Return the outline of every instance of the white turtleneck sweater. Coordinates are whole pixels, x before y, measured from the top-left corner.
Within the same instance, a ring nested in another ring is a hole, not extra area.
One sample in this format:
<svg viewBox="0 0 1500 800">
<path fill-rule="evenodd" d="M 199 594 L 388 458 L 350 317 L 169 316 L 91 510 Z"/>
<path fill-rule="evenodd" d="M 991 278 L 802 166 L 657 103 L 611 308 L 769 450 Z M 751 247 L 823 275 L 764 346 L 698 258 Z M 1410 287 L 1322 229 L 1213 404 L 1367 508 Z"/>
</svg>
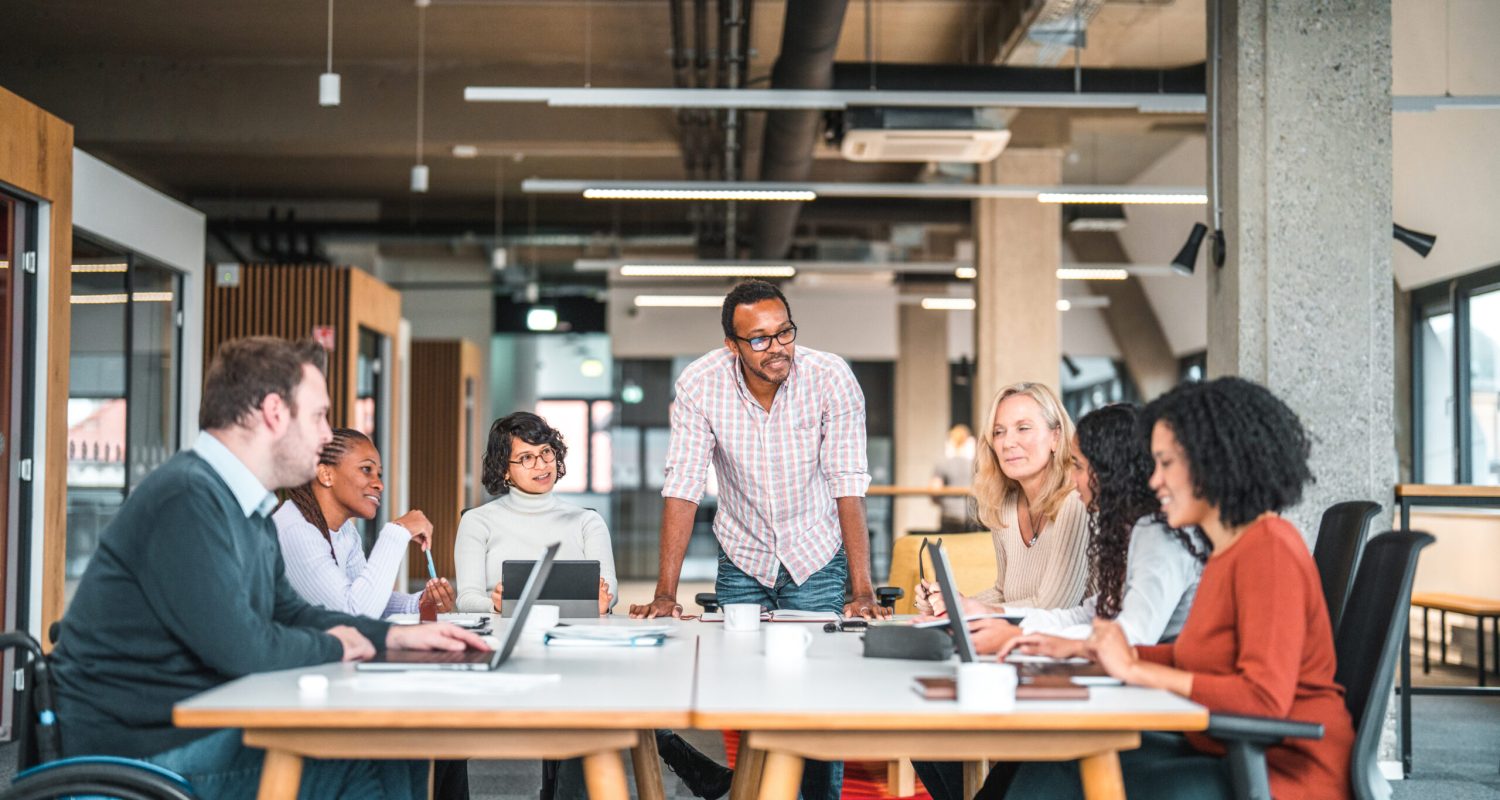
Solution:
<svg viewBox="0 0 1500 800">
<path fill-rule="evenodd" d="M 483 613 L 492 612 L 491 592 L 500 580 L 504 560 L 537 560 L 549 544 L 560 542 L 558 560 L 598 560 L 601 577 L 608 583 L 610 594 L 618 598 L 618 587 L 609 532 L 599 513 L 558 499 L 552 492 L 535 496 L 511 487 L 510 492 L 463 514 L 458 528 L 455 545 L 455 565 L 458 595 L 457 602 L 459 612 Z"/>
</svg>

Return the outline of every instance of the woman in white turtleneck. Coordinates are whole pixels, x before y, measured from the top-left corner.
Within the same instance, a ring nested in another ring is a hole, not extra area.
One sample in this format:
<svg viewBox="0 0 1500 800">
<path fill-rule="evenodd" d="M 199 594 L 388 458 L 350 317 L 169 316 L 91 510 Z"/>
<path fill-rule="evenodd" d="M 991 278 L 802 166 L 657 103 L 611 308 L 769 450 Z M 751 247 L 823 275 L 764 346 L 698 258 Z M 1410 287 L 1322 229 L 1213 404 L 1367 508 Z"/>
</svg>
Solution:
<svg viewBox="0 0 1500 800">
<path fill-rule="evenodd" d="M 597 560 L 600 564 L 599 606 L 601 615 L 609 612 L 617 594 L 617 582 L 608 528 L 598 513 L 561 500 L 553 492 L 556 482 L 566 473 L 565 460 L 567 449 L 560 433 L 535 414 L 520 411 L 497 420 L 491 429 L 483 465 L 483 482 L 489 493 L 500 495 L 495 500 L 466 512 L 461 518 L 454 547 L 459 611 L 473 613 L 499 612 L 501 605 L 501 571 L 504 560 L 537 560 L 548 545 L 560 541 L 559 560 Z"/>
</svg>

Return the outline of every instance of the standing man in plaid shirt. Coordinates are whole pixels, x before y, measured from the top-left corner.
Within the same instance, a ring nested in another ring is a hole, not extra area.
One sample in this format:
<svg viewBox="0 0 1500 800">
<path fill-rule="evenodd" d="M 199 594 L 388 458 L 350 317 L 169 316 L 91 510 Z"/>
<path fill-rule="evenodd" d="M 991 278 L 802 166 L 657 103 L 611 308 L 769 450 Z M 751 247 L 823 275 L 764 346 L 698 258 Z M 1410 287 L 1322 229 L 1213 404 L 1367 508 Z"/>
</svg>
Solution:
<svg viewBox="0 0 1500 800">
<path fill-rule="evenodd" d="M 868 486 L 865 398 L 848 365 L 838 356 L 794 345 L 797 332 L 784 294 L 772 283 L 753 279 L 736 285 L 724 299 L 721 318 L 725 347 L 700 357 L 679 376 L 671 416 L 671 440 L 666 460 L 659 574 L 653 603 L 631 606 L 632 617 L 680 616 L 683 608 L 676 597 L 681 568 L 711 463 L 719 486 L 719 505 L 713 527 L 720 546 L 715 590 L 720 604 L 755 603 L 767 608 L 834 612 L 869 618 L 884 614 L 875 599 L 871 582 L 864 494 Z M 807 800 L 837 800 L 843 766 L 807 763 L 801 795 Z"/>
</svg>

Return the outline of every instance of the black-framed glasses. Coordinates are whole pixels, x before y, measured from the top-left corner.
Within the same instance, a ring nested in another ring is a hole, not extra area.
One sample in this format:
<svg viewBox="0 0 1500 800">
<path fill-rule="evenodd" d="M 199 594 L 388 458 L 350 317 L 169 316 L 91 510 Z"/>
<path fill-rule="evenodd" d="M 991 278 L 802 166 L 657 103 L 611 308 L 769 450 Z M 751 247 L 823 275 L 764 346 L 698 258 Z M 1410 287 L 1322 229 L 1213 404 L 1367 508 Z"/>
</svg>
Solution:
<svg viewBox="0 0 1500 800">
<path fill-rule="evenodd" d="M 792 344 L 796 340 L 797 326 L 793 324 L 775 334 L 748 338 L 736 335 L 734 338 L 747 342 L 753 351 L 762 352 L 768 349 L 773 338 L 783 346 Z"/>
<path fill-rule="evenodd" d="M 518 464 L 527 469 L 534 468 L 539 462 L 552 463 L 556 460 L 556 453 L 551 447 L 546 447 L 535 453 L 527 453 L 522 455 L 517 459 L 511 460 L 510 463 Z"/>
<path fill-rule="evenodd" d="M 923 537 L 922 542 L 919 548 L 918 557 L 919 581 L 925 582 L 925 572 L 922 557 L 925 551 L 934 548 L 938 548 L 942 546 L 942 538 L 938 537 L 935 542 L 930 542 L 927 537 Z"/>
</svg>

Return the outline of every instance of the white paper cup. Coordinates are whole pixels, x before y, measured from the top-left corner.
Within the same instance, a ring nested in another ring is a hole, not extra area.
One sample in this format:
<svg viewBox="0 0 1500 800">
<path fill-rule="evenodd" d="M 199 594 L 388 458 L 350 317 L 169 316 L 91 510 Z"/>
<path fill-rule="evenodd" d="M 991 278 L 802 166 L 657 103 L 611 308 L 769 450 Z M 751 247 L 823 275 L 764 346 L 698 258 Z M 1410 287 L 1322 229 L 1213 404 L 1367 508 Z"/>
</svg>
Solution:
<svg viewBox="0 0 1500 800">
<path fill-rule="evenodd" d="M 759 604 L 751 603 L 736 603 L 723 605 L 724 627 L 726 631 L 735 632 L 753 632 L 759 630 L 762 610 Z"/>
<path fill-rule="evenodd" d="M 544 634 L 558 624 L 560 616 L 559 606 L 547 604 L 534 604 L 528 613 L 522 633 L 523 638 L 527 639 L 540 640 Z"/>
<path fill-rule="evenodd" d="M 813 634 L 804 624 L 790 623 L 768 625 L 764 633 L 763 650 L 767 659 L 776 662 L 788 662 L 799 661 L 806 658 L 807 652 L 813 640 Z"/>
<path fill-rule="evenodd" d="M 972 711 L 1007 712 L 1014 709 L 1018 678 L 1016 668 L 1009 664 L 987 662 L 959 663 L 957 670 L 957 700 L 961 709 Z"/>
</svg>

